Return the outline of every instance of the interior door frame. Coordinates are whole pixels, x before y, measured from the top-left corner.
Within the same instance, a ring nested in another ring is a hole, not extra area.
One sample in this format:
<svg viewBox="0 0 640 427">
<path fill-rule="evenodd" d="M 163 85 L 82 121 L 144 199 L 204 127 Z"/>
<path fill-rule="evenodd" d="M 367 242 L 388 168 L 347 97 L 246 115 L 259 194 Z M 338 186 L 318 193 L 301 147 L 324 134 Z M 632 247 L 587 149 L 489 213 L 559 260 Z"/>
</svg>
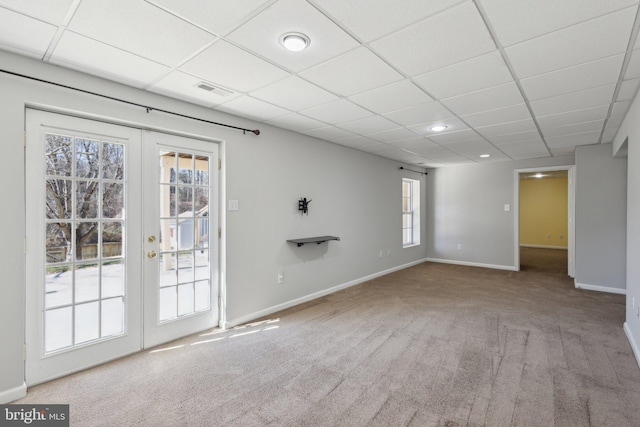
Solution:
<svg viewBox="0 0 640 427">
<path fill-rule="evenodd" d="M 514 204 L 513 208 L 514 216 L 514 271 L 520 271 L 520 210 L 519 206 L 520 192 L 520 173 L 526 173 L 545 172 L 566 170 L 568 175 L 568 237 L 567 241 L 568 257 L 568 276 L 575 279 L 575 165 L 565 165 L 563 166 L 556 166 L 515 169 L 514 174 Z"/>
</svg>

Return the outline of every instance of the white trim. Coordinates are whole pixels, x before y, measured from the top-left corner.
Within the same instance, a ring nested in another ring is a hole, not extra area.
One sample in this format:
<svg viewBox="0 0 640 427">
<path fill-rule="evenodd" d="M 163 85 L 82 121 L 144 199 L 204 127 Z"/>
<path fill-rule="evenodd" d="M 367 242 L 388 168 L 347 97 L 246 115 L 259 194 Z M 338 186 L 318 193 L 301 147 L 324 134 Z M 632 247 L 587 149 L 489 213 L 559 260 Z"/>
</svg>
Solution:
<svg viewBox="0 0 640 427">
<path fill-rule="evenodd" d="M 618 294 L 626 295 L 626 289 L 616 288 L 604 286 L 592 285 L 575 282 L 575 288 L 580 289 L 594 291 L 611 293 Z"/>
<path fill-rule="evenodd" d="M 514 271 L 518 271 L 514 266 L 500 265 L 470 262 L 464 261 L 443 259 L 433 258 L 427 258 L 427 261 L 432 262 L 450 264 L 468 266 L 486 268 L 502 270 Z"/>
<path fill-rule="evenodd" d="M 388 274 L 426 262 L 429 259 L 422 259 L 385 270 L 366 276 L 323 290 L 298 298 L 279 304 L 227 321 L 224 325 L 225 329 L 249 322 L 258 318 L 266 316 L 271 314 L 324 296 L 362 283 Z"/>
<path fill-rule="evenodd" d="M 520 244 L 520 247 L 534 248 L 553 249 L 557 249 L 568 250 L 568 246 L 562 246 L 542 245 L 524 244 Z"/>
<path fill-rule="evenodd" d="M 21 398 L 25 397 L 27 394 L 27 388 L 26 383 L 23 382 L 20 386 L 11 389 L 0 391 L 0 404 L 6 404 L 14 401 Z"/>
<path fill-rule="evenodd" d="M 637 363 L 640 368 L 640 349 L 634 339 L 628 324 L 628 322 L 624 322 L 623 328 L 627 337 L 635 357 Z"/>
</svg>

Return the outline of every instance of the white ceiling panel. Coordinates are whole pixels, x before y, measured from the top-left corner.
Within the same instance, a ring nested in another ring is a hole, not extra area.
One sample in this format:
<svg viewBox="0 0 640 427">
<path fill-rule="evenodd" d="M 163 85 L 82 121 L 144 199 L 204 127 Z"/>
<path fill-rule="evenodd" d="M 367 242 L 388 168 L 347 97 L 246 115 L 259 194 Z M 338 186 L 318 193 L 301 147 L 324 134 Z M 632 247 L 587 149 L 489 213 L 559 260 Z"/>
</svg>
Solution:
<svg viewBox="0 0 640 427">
<path fill-rule="evenodd" d="M 63 65 L 79 71 L 83 71 L 109 79 L 122 82 L 137 87 L 143 87 L 156 80 L 170 70 L 165 66 L 71 32 L 67 30 L 62 36 L 50 60 L 54 64 Z"/>
<path fill-rule="evenodd" d="M 594 131 L 590 132 L 580 133 L 575 134 L 555 137 L 545 138 L 548 144 L 550 149 L 557 148 L 563 146 L 573 146 L 594 144 L 598 142 L 601 132 L 599 131 Z"/>
<path fill-rule="evenodd" d="M 259 99 L 297 111 L 332 101 L 337 100 L 337 96 L 313 84 L 294 76 L 291 77 L 281 80 L 264 88 L 251 92 L 250 95 Z"/>
<path fill-rule="evenodd" d="M 339 99 L 339 100 L 300 111 L 301 114 L 327 123 L 342 123 L 355 120 L 373 115 L 373 114 L 345 99 Z"/>
<path fill-rule="evenodd" d="M 171 66 L 176 66 L 205 45 L 216 39 L 213 35 L 157 8 L 152 5 L 141 0 L 111 0 L 107 2 L 95 1 L 85 1 L 81 2 L 69 25 L 69 29 L 81 34 L 149 59 Z"/>
<path fill-rule="evenodd" d="M 374 133 L 388 130 L 397 129 L 399 126 L 395 123 L 378 115 L 377 115 L 339 124 L 338 127 L 362 135 Z"/>
<path fill-rule="evenodd" d="M 404 149 L 413 152 L 417 154 L 423 154 L 430 149 L 438 146 L 435 142 L 430 141 L 423 137 L 417 137 L 412 139 L 397 142 L 390 144 L 394 147 Z"/>
<path fill-rule="evenodd" d="M 513 79 L 499 51 L 496 51 L 483 55 L 426 73 L 414 77 L 413 80 L 426 90 L 432 96 L 437 99 L 443 99 L 511 82 Z"/>
<path fill-rule="evenodd" d="M 547 138 L 552 138 L 562 136 L 588 132 L 599 131 L 603 131 L 604 119 L 594 121 L 579 123 L 567 125 L 551 127 L 543 127 L 542 131 L 546 139 Z"/>
<path fill-rule="evenodd" d="M 272 124 L 272 125 L 298 132 L 325 127 L 327 124 L 296 113 L 292 113 L 281 116 L 266 121 L 266 123 Z"/>
<path fill-rule="evenodd" d="M 405 128 L 400 128 L 392 130 L 384 131 L 367 135 L 370 138 L 379 142 L 390 143 L 411 139 L 415 138 L 417 134 Z"/>
<path fill-rule="evenodd" d="M 378 142 L 366 137 L 359 135 L 347 138 L 338 140 L 337 139 L 336 143 L 353 148 L 360 149 L 366 148 L 370 150 L 376 149 L 376 148 L 382 151 L 387 150 L 392 148 L 385 144 Z"/>
<path fill-rule="evenodd" d="M 417 125 L 409 126 L 408 129 L 410 129 L 417 134 L 427 136 L 436 135 L 440 135 L 448 133 L 457 132 L 463 130 L 468 129 L 467 125 L 462 122 L 459 118 L 453 117 L 454 118 L 449 118 L 421 124 Z M 435 131 L 431 129 L 433 127 L 437 125 L 442 126 L 446 126 L 446 129 L 442 131 Z"/>
<path fill-rule="evenodd" d="M 400 8 L 396 0 L 384 0 L 373 2 L 369 0 L 310 0 L 326 13 L 343 23 L 359 38 L 365 42 L 369 42 L 382 36 L 403 28 L 424 18 L 433 15 L 462 1 L 460 0 L 431 0 L 427 2 L 423 0 L 404 0 Z"/>
<path fill-rule="evenodd" d="M 571 67 L 521 80 L 521 84 L 526 95 L 531 100 L 535 100 L 559 95 L 614 83 L 618 80 L 622 63 L 624 59 L 624 55 L 615 55 L 607 58 Z"/>
<path fill-rule="evenodd" d="M 455 113 L 459 115 L 465 115 L 525 103 L 516 84 L 512 82 L 509 83 L 454 97 L 442 100 L 442 103 L 452 110 Z"/>
<path fill-rule="evenodd" d="M 326 60 L 346 52 L 357 47 L 358 43 L 338 26 L 304 0 L 281 0 L 271 6 L 229 35 L 227 39 L 245 47 L 254 52 L 281 65 L 290 70 L 298 72 Z M 284 33 L 297 32 L 302 33 L 309 37 L 310 41 L 309 47 L 302 52 L 292 52 L 285 49 L 280 43 L 280 38 Z"/>
<path fill-rule="evenodd" d="M 449 9 L 432 17 L 398 31 L 371 44 L 371 47 L 409 76 L 413 76 L 433 70 L 493 51 L 496 47 L 474 3 L 470 2 L 465 2 L 460 5 Z"/>
<path fill-rule="evenodd" d="M 464 129 L 462 130 L 444 133 L 434 133 L 429 135 L 428 139 L 433 141 L 437 143 L 446 145 L 447 143 L 456 142 L 460 142 L 482 138 L 478 133 L 471 129 Z"/>
<path fill-rule="evenodd" d="M 235 91 L 248 92 L 269 85 L 290 75 L 287 72 L 224 41 L 218 41 L 179 68 L 189 73 L 200 77 L 215 84 L 221 85 Z"/>
<path fill-rule="evenodd" d="M 640 83 L 640 78 L 638 79 L 625 80 L 621 82 L 620 87 L 616 101 L 628 100 L 632 100 L 635 96 L 638 90 Z"/>
<path fill-rule="evenodd" d="M 197 87 L 199 83 L 211 84 L 208 82 L 203 82 L 201 79 L 179 71 L 173 71 L 148 88 L 148 90 L 205 106 L 212 106 L 227 102 L 242 95 L 236 93 L 232 93 L 226 96 L 223 96 L 213 91 L 208 91 Z"/>
<path fill-rule="evenodd" d="M 616 102 L 614 105 L 611 113 L 611 117 L 624 116 L 627 112 L 631 105 L 631 101 L 627 100 L 628 101 L 624 101 Z"/>
<path fill-rule="evenodd" d="M 625 72 L 624 79 L 627 80 L 631 79 L 640 78 L 640 49 L 636 49 L 631 52 L 631 56 Z"/>
<path fill-rule="evenodd" d="M 611 14 L 530 40 L 513 46 L 506 49 L 506 53 L 518 78 L 524 78 L 565 68 L 616 54 L 625 52 L 629 41 L 629 34 L 633 25 L 635 16 L 624 10 L 619 12 Z"/>
<path fill-rule="evenodd" d="M 284 109 L 257 99 L 246 96 L 242 96 L 217 107 L 216 109 L 237 115 L 251 118 L 255 120 L 262 121 L 268 120 L 272 118 L 285 115 L 289 113 L 289 111 Z"/>
<path fill-rule="evenodd" d="M 226 0 L 145 0 L 208 31 L 220 35 L 225 35 L 238 26 L 242 22 L 269 3 L 269 0 L 247 0 L 230 2 Z"/>
<path fill-rule="evenodd" d="M 474 127 L 487 126 L 515 121 L 524 120 L 532 117 L 529 110 L 525 104 L 519 104 L 511 106 L 482 112 L 464 116 L 461 117 L 469 126 Z"/>
<path fill-rule="evenodd" d="M 0 41 L 0 48 L 35 57 L 42 58 L 49 46 L 51 40 L 55 35 L 57 31 L 57 27 L 23 15 L 0 8 Z"/>
<path fill-rule="evenodd" d="M 505 144 L 517 143 L 521 143 L 533 141 L 538 142 L 544 144 L 539 132 L 537 131 L 529 131 L 506 134 L 497 135 L 491 136 L 488 140 L 492 143 L 498 146 Z"/>
<path fill-rule="evenodd" d="M 541 144 L 529 143 L 515 143 L 513 144 L 507 144 L 499 147 L 503 152 L 510 157 L 515 160 L 527 159 L 531 158 L 548 157 L 549 155 L 549 150 Z"/>
<path fill-rule="evenodd" d="M 433 101 L 431 97 L 409 80 L 403 80 L 394 83 L 376 88 L 353 96 L 349 97 L 350 100 L 378 114 L 381 114 L 404 109 Z"/>
<path fill-rule="evenodd" d="M 75 0 L 30 0 L 26 1 L 22 0 L 0 0 L 0 7 L 4 7 L 11 10 L 37 19 L 46 22 L 56 25 L 63 24 L 65 18 Z M 5 23 L 3 18 L 1 22 Z"/>
<path fill-rule="evenodd" d="M 304 131 L 301 133 L 321 139 L 324 139 L 332 142 L 341 140 L 355 136 L 354 134 L 343 129 L 338 128 L 333 126 L 326 127 Z"/>
<path fill-rule="evenodd" d="M 475 141 L 455 142 L 447 145 L 446 148 L 452 151 L 469 158 L 479 158 L 480 155 L 484 154 L 488 154 L 492 157 L 504 155 L 491 144 L 484 140 L 473 140 Z"/>
<path fill-rule="evenodd" d="M 453 117 L 452 113 L 440 104 L 436 102 L 429 102 L 429 103 L 417 105 L 409 108 L 385 114 L 383 115 L 393 121 L 402 125 L 409 126 Z"/>
<path fill-rule="evenodd" d="M 402 76 L 369 50 L 361 47 L 299 74 L 300 76 L 325 88 L 330 91 L 346 96 L 354 95 L 377 87 L 401 80 Z"/>
<path fill-rule="evenodd" d="M 537 129 L 532 119 L 523 120 L 495 125 L 474 128 L 477 132 L 486 137 L 489 138 L 501 135 L 533 131 L 537 133 Z"/>
<path fill-rule="evenodd" d="M 532 101 L 530 105 L 535 115 L 541 116 L 554 114 L 603 105 L 611 103 L 616 85 L 612 83 L 608 85 L 600 86 L 584 90 Z"/>
<path fill-rule="evenodd" d="M 537 118 L 539 124 L 542 128 L 546 128 L 570 124 L 586 122 L 600 120 L 605 118 L 608 112 L 609 107 L 606 104 L 605 106 L 601 106 L 578 110 L 547 116 L 541 116 Z"/>
<path fill-rule="evenodd" d="M 538 0 L 534 1 L 526 0 L 479 0 L 487 14 L 490 22 L 502 44 L 507 46 L 576 24 L 620 9 L 629 6 L 637 4 L 637 0 L 565 0 L 561 1 L 555 0 Z"/>
</svg>

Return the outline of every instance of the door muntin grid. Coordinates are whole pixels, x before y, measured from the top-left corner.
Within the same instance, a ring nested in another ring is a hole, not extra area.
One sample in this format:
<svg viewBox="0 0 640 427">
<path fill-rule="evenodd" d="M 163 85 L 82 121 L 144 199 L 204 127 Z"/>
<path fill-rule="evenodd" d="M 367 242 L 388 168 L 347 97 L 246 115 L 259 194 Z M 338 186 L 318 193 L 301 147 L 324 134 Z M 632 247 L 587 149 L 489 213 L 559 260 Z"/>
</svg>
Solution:
<svg viewBox="0 0 640 427">
<path fill-rule="evenodd" d="M 185 151 L 159 150 L 159 215 L 160 229 L 158 269 L 158 322 L 162 323 L 211 310 L 211 262 L 210 207 L 211 193 L 210 170 L 211 160 L 209 156 Z"/>
<path fill-rule="evenodd" d="M 56 353 L 123 335 L 126 331 L 125 314 L 126 283 L 125 278 L 126 261 L 125 256 L 126 209 L 125 204 L 126 178 L 125 164 L 126 148 L 123 142 L 79 135 L 48 132 L 44 134 L 45 179 L 44 263 L 43 312 L 43 347 L 45 355 Z"/>
</svg>

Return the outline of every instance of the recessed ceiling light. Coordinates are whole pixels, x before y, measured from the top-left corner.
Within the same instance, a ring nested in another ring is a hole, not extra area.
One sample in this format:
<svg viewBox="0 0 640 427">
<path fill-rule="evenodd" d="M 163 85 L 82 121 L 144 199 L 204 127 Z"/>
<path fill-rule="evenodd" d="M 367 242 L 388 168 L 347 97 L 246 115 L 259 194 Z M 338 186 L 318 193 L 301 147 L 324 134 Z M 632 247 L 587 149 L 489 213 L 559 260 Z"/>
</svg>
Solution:
<svg viewBox="0 0 640 427">
<path fill-rule="evenodd" d="M 294 52 L 298 52 L 304 50 L 310 43 L 309 37 L 301 33 L 292 32 L 283 34 L 280 38 L 280 43 L 288 50 Z"/>
<path fill-rule="evenodd" d="M 490 154 L 482 154 L 478 157 L 483 158 L 489 158 L 490 156 Z"/>
<path fill-rule="evenodd" d="M 444 125 L 435 125 L 430 128 L 430 130 L 436 132 L 440 132 L 448 128 L 448 126 Z"/>
</svg>

